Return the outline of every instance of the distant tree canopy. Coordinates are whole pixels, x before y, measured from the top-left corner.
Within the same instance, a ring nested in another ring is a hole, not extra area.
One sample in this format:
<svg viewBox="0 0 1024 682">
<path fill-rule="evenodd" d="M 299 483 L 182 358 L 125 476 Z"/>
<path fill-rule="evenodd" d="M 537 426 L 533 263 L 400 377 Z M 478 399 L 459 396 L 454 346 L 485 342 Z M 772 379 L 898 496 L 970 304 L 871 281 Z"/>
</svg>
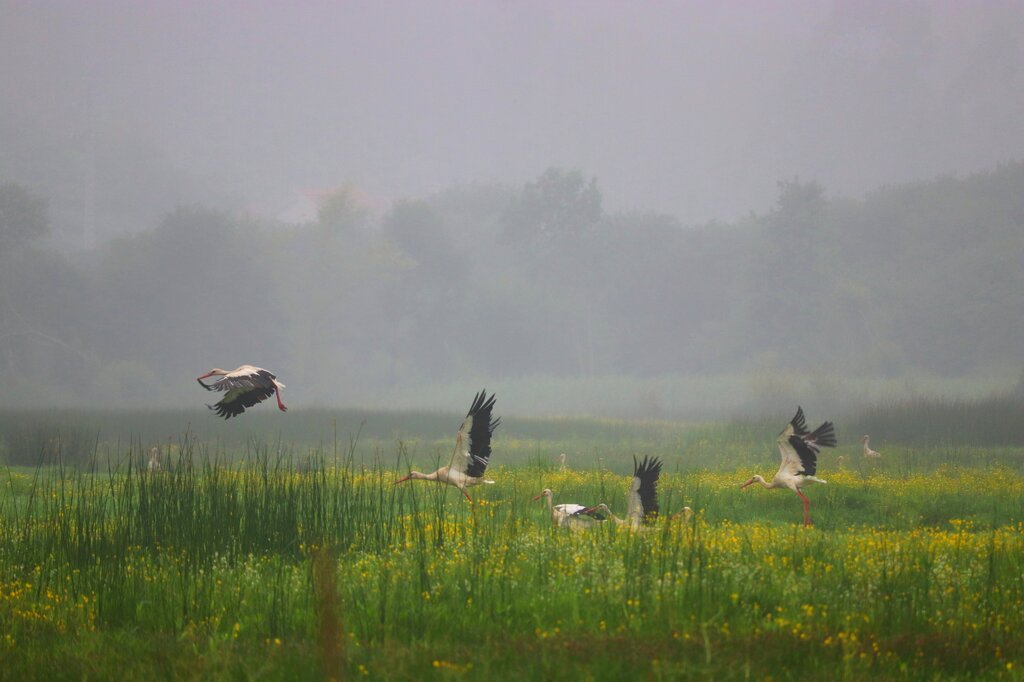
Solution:
<svg viewBox="0 0 1024 682">
<path fill-rule="evenodd" d="M 30 193 L 27 189 L 16 183 L 0 183 L 0 254 L 7 253 L 36 241 L 48 232 L 48 220 L 46 214 L 46 201 Z"/>
<path fill-rule="evenodd" d="M 954 378 L 982 372 L 1020 374 L 1024 328 L 1024 163 L 970 176 L 885 188 L 858 200 L 831 198 L 817 182 L 783 181 L 772 210 L 734 223 L 686 227 L 672 217 L 648 212 L 604 212 L 597 181 L 578 171 L 548 170 L 520 187 L 468 186 L 396 203 L 377 220 L 350 187 L 326 197 L 318 220 L 301 226 L 254 222 L 202 207 L 179 207 L 146 232 L 106 244 L 99 252 L 70 258 L 39 248 L 26 249 L 0 266 L 0 376 L 22 400 L 69 400 L 97 394 L 124 403 L 161 396 L 171 403 L 187 399 L 195 387 L 183 378 L 211 366 L 249 361 L 273 367 L 297 387 L 301 402 L 357 404 L 361 395 L 431 382 L 493 380 L 520 375 L 563 376 L 714 374 L 808 367 L 827 376 L 900 376 L 913 371 Z M 18 185 L 0 187 L 0 255 L 36 242 L 46 231 L 44 204 Z"/>
<path fill-rule="evenodd" d="M 505 210 L 502 216 L 505 237 L 511 244 L 528 249 L 544 248 L 552 245 L 563 247 L 572 245 L 573 241 L 592 231 L 602 217 L 602 194 L 598 188 L 596 178 L 586 180 L 582 172 L 577 170 L 567 171 L 550 167 L 537 180 L 527 183 Z"/>
</svg>

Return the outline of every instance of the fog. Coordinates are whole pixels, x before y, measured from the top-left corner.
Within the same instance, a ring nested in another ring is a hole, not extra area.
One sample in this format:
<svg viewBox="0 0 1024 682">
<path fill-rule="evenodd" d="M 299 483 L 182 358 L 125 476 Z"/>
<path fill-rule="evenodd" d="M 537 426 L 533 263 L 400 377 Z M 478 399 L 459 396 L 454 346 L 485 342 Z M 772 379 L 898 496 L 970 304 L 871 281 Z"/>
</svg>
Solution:
<svg viewBox="0 0 1024 682">
<path fill-rule="evenodd" d="M 1 3 L 0 11 L 0 335 L 0 406 L 182 406 L 203 403 L 193 379 L 213 366 L 262 365 L 278 372 L 294 405 L 456 408 L 482 385 L 499 392 L 508 411 L 666 417 L 697 416 L 784 400 L 866 402 L 900 396 L 1020 390 L 1024 329 L 1024 6 L 1017 2 L 557 3 Z"/>
</svg>

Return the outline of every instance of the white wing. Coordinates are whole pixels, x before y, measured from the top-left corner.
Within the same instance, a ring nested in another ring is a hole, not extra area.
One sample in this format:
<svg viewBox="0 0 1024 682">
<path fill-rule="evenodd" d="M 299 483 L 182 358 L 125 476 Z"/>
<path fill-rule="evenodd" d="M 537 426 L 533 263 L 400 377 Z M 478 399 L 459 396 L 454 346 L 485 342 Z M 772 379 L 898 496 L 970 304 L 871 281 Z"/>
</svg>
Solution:
<svg viewBox="0 0 1024 682">
<path fill-rule="evenodd" d="M 778 474 L 783 474 L 790 477 L 794 477 L 802 473 L 804 468 L 800 458 L 793 446 L 789 443 L 788 436 L 784 435 L 778 439 L 777 444 L 780 452 L 781 460 Z"/>
</svg>

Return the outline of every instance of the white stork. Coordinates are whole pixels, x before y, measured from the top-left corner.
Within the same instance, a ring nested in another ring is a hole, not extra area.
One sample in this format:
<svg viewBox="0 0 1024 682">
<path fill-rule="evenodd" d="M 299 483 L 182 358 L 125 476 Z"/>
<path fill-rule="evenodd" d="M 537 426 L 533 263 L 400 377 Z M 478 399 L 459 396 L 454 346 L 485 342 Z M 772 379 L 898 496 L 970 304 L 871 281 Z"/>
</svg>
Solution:
<svg viewBox="0 0 1024 682">
<path fill-rule="evenodd" d="M 608 515 L 618 526 L 627 526 L 633 529 L 640 529 L 644 523 L 654 519 L 658 515 L 659 509 L 657 499 L 657 484 L 662 468 L 662 462 L 656 457 L 645 457 L 643 461 L 638 463 L 634 455 L 634 469 L 633 478 L 627 493 L 627 510 L 625 520 L 613 514 L 607 504 L 601 503 L 584 511 L 590 513 L 601 511 Z"/>
<path fill-rule="evenodd" d="M 152 447 L 150 454 L 150 458 L 147 467 L 149 473 L 155 473 L 161 471 L 162 467 L 160 451 L 157 447 Z"/>
<path fill-rule="evenodd" d="M 553 524 L 557 527 L 577 529 L 590 527 L 604 520 L 591 514 L 592 510 L 582 505 L 573 503 L 553 505 L 553 493 L 551 489 L 546 488 L 530 500 L 535 501 L 545 497 L 549 513 Z"/>
<path fill-rule="evenodd" d="M 280 391 L 286 386 L 277 380 L 276 375 L 265 369 L 249 365 L 243 365 L 230 372 L 216 368 L 197 378 L 198 383 L 209 391 L 222 391 L 227 393 L 216 405 L 206 406 L 225 419 L 242 414 L 246 408 L 251 407 L 275 394 L 279 408 L 283 413 L 288 410 L 281 400 Z M 210 385 L 204 384 L 202 380 L 211 376 L 222 377 Z"/>
<path fill-rule="evenodd" d="M 560 468 L 561 471 L 565 471 L 567 468 L 567 462 L 566 464 L 567 457 L 567 453 L 563 452 L 559 454 Z"/>
<path fill-rule="evenodd" d="M 802 487 L 811 483 L 827 483 L 815 476 L 818 456 L 821 447 L 835 447 L 837 443 L 833 424 L 828 421 L 823 422 L 814 432 L 808 433 L 802 408 L 798 407 L 798 412 L 777 438 L 777 443 L 781 456 L 781 466 L 769 485 L 761 475 L 756 475 L 741 486 L 741 490 L 756 482 L 769 489 L 780 488 L 789 488 L 801 498 L 804 510 L 804 525 L 810 527 L 809 500 L 802 491 Z"/>
<path fill-rule="evenodd" d="M 491 455 L 491 437 L 501 418 L 491 419 L 492 411 L 495 401 L 495 396 L 486 397 L 486 389 L 476 395 L 464 421 L 457 434 L 455 447 L 448 466 L 441 467 L 431 474 L 425 474 L 415 471 L 395 481 L 395 485 L 410 480 L 431 480 L 445 483 L 457 487 L 471 504 L 473 500 L 464 489 L 483 483 L 492 485 L 494 480 L 488 480 L 483 477 Z"/>
<path fill-rule="evenodd" d="M 866 458 L 880 458 L 882 454 L 870 448 L 869 443 L 870 435 L 864 435 L 861 439 L 863 447 L 863 456 Z"/>
</svg>

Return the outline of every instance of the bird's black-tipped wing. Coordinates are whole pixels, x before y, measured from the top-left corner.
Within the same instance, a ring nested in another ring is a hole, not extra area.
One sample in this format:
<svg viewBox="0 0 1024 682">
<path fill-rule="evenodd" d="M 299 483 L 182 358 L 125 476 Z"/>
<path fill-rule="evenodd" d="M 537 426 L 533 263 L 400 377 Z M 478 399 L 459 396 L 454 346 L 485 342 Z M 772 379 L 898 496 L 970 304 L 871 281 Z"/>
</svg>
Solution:
<svg viewBox="0 0 1024 682">
<path fill-rule="evenodd" d="M 789 442 L 799 459 L 801 467 L 796 473 L 812 476 L 816 474 L 816 463 L 821 447 L 835 447 L 837 443 L 833 424 L 827 421 L 821 424 L 813 433 L 800 436 L 794 435 L 789 438 Z"/>
<path fill-rule="evenodd" d="M 450 466 L 472 477 L 482 477 L 491 458 L 491 438 L 494 431 L 500 423 L 500 418 L 492 418 L 492 413 L 496 398 L 493 393 L 488 399 L 485 389 L 476 395 L 458 434 L 457 446 Z"/>
<path fill-rule="evenodd" d="M 794 435 L 802 436 L 808 433 L 805 417 L 801 406 L 798 406 L 797 412 L 790 423 L 793 429 Z"/>
<path fill-rule="evenodd" d="M 627 497 L 627 516 L 631 523 L 638 524 L 650 519 L 657 515 L 659 511 L 657 500 L 657 483 L 659 479 L 663 463 L 656 457 L 646 457 L 638 463 L 634 455 L 634 476 Z"/>
<path fill-rule="evenodd" d="M 206 405 L 209 409 L 214 410 L 218 416 L 227 419 L 242 414 L 246 408 L 253 406 L 272 396 L 275 389 L 258 386 L 254 386 L 247 388 L 237 388 L 229 390 L 225 396 L 215 405 Z"/>
</svg>

